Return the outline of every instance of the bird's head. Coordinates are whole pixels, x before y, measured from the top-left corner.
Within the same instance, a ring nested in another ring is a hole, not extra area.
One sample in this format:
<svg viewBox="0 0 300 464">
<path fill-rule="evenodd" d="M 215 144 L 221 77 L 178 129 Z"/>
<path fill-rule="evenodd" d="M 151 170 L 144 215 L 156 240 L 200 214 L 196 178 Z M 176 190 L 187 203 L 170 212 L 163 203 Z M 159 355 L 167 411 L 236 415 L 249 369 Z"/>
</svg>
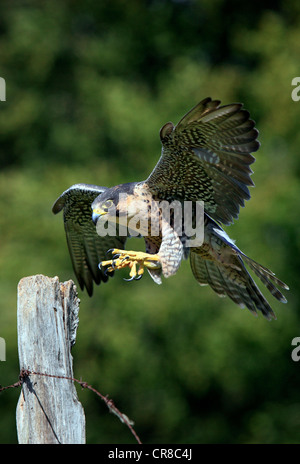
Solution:
<svg viewBox="0 0 300 464">
<path fill-rule="evenodd" d="M 94 223 L 97 224 L 99 218 L 104 217 L 106 221 L 116 222 L 119 223 L 123 217 L 126 218 L 126 221 L 133 217 L 138 212 L 136 198 L 134 194 L 134 188 L 137 183 L 130 183 L 126 184 L 123 184 L 107 189 L 96 198 L 92 204 L 92 218 Z"/>
</svg>

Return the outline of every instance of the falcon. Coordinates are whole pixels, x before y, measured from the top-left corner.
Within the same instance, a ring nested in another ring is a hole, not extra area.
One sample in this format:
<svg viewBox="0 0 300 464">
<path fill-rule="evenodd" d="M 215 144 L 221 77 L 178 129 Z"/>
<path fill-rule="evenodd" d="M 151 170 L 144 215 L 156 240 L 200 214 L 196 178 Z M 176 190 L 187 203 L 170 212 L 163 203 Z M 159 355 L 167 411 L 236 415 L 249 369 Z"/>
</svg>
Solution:
<svg viewBox="0 0 300 464">
<path fill-rule="evenodd" d="M 143 181 L 121 184 L 110 188 L 86 184 L 75 184 L 62 193 L 52 207 L 54 215 L 63 210 L 64 224 L 68 246 L 75 274 L 82 290 L 86 289 L 91 297 L 94 283 L 106 282 L 118 269 L 129 268 L 129 280 L 140 280 L 146 268 L 155 282 L 161 284 L 162 277 L 169 277 L 177 272 L 183 259 L 189 258 L 193 275 L 201 286 L 209 285 L 221 298 L 227 296 L 241 307 L 247 307 L 255 316 L 259 310 L 267 319 L 276 318 L 273 310 L 246 268 L 250 268 L 277 300 L 286 303 L 286 299 L 279 289 L 288 289 L 287 285 L 276 277 L 274 273 L 250 258 L 241 251 L 220 226 L 229 225 L 238 218 L 240 209 L 250 197 L 249 186 L 255 186 L 250 176 L 253 172 L 250 166 L 255 160 L 252 153 L 257 151 L 260 145 L 257 139 L 258 133 L 248 111 L 239 103 L 221 106 L 220 101 L 206 98 L 189 111 L 175 127 L 170 121 L 161 128 L 160 135 L 162 150 L 160 159 L 147 179 Z M 145 252 L 125 250 L 126 239 L 131 235 L 143 237 L 145 244 Z M 202 233 L 201 240 L 196 240 L 185 232 L 187 224 L 195 229 L 198 220 Z M 189 217 L 181 212 L 186 203 L 190 205 Z M 202 206 L 202 215 L 196 216 L 198 205 Z M 107 253 L 112 253 L 111 259 L 107 259 Z"/>
</svg>

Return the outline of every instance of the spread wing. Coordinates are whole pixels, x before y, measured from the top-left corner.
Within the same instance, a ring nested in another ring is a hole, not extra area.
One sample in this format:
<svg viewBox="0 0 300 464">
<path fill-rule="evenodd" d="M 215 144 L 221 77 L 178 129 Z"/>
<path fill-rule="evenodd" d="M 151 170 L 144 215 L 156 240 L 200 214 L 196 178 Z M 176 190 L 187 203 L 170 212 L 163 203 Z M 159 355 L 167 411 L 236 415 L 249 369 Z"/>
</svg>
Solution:
<svg viewBox="0 0 300 464">
<path fill-rule="evenodd" d="M 60 195 L 51 209 L 55 215 L 63 209 L 64 223 L 68 247 L 70 254 L 75 274 L 82 290 L 86 287 L 88 293 L 91 297 L 93 290 L 93 281 L 99 285 L 101 281 L 106 282 L 113 273 L 105 274 L 98 266 L 100 262 L 106 259 L 106 252 L 111 248 L 123 248 L 126 238 L 117 236 L 115 237 L 107 236 L 101 237 L 97 234 L 95 225 L 92 220 L 92 215 L 91 204 L 97 196 L 107 189 L 106 188 L 87 184 L 77 184 L 72 186 Z"/>
<path fill-rule="evenodd" d="M 242 104 L 236 103 L 220 107 L 220 101 L 213 101 L 207 97 L 185 115 L 176 126 L 169 122 L 161 129 L 160 134 L 162 145 L 162 153 L 160 159 L 153 171 L 145 182 L 153 195 L 160 199 L 173 200 L 203 200 L 206 212 L 214 219 L 225 224 L 229 224 L 238 216 L 240 206 L 244 206 L 244 200 L 251 198 L 248 187 L 254 184 L 250 177 L 252 173 L 250 166 L 256 159 L 250 154 L 258 149 L 260 144 L 257 140 L 258 132 L 255 128 L 255 123 L 249 117 L 249 112 L 242 108 Z"/>
</svg>

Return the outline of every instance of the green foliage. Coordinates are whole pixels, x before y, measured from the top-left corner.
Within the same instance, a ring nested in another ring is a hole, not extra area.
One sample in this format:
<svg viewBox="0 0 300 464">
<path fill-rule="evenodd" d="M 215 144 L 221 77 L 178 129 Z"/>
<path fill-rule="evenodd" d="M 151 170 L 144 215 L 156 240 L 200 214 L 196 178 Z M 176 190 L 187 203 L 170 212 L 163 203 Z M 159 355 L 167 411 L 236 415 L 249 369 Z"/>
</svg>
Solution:
<svg viewBox="0 0 300 464">
<path fill-rule="evenodd" d="M 238 222 L 226 230 L 246 254 L 270 268 L 291 287 L 286 307 L 269 298 L 279 319 L 270 323 L 260 316 L 256 318 L 227 299 L 220 299 L 208 288 L 200 288 L 192 276 L 188 263 L 184 263 L 176 276 L 157 287 L 147 275 L 140 282 L 126 283 L 119 271 L 110 283 L 96 288 L 92 298 L 81 292 L 80 321 L 77 342 L 73 350 L 75 373 L 113 399 L 117 407 L 135 421 L 135 428 L 144 443 L 300 443 L 299 365 L 291 360 L 291 340 L 299 335 L 299 258 L 300 254 L 299 185 L 300 103 L 291 99 L 291 79 L 299 74 L 300 12 L 297 0 L 240 4 L 233 0 L 150 1 L 78 2 L 41 1 L 7 2 L 0 29 L 1 76 L 7 80 L 7 102 L 0 102 L 0 237 L 0 336 L 6 339 L 8 361 L 0 363 L 0 384 L 15 383 L 18 373 L 16 322 L 16 286 L 21 277 L 33 274 L 58 275 L 62 281 L 74 279 L 64 235 L 62 218 L 51 214 L 51 205 L 60 193 L 74 183 L 85 182 L 108 186 L 145 178 L 156 163 L 160 149 L 158 131 L 168 119 L 176 123 L 186 111 L 207 95 L 225 102 L 242 101 L 258 124 L 261 145 L 254 168 L 255 189 Z M 87 415 L 87 436 L 90 443 L 134 443 L 131 433 L 91 392 L 78 391 Z M 1 443 L 16 442 L 15 407 L 20 390 L 0 394 L 0 439 Z"/>
</svg>

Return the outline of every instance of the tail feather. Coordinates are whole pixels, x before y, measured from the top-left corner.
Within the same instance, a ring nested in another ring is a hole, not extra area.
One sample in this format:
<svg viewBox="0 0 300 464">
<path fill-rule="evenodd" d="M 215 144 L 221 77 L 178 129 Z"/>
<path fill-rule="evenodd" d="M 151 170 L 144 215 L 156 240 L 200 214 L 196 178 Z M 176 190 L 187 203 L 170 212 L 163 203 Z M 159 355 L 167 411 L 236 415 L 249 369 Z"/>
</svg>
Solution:
<svg viewBox="0 0 300 464">
<path fill-rule="evenodd" d="M 228 273 L 224 271 L 221 267 L 214 262 L 210 262 L 210 268 L 215 267 L 218 271 L 219 280 L 221 283 L 226 294 L 237 304 L 242 308 L 247 307 L 252 312 L 256 314 L 255 306 L 252 301 L 247 292 L 245 292 L 245 286 L 240 284 L 239 285 L 233 280 L 228 277 Z"/>
<path fill-rule="evenodd" d="M 215 292 L 220 296 L 228 296 L 237 304 L 241 307 L 247 307 L 253 314 L 257 315 L 257 310 L 261 311 L 264 316 L 269 320 L 276 317 L 270 305 L 250 275 L 245 266 L 242 257 L 249 266 L 261 280 L 275 298 L 282 302 L 286 302 L 287 300 L 271 281 L 271 280 L 284 289 L 289 287 L 273 275 L 271 271 L 252 260 L 242 253 L 238 253 L 235 246 L 232 253 L 235 261 L 227 264 L 221 261 L 205 258 L 195 251 L 191 251 L 190 260 L 192 271 L 197 281 L 202 285 L 210 285 Z"/>
<path fill-rule="evenodd" d="M 207 261 L 204 261 L 204 266 L 206 274 L 206 278 L 207 282 L 216 293 L 220 296 L 225 296 L 226 294 L 218 276 L 218 271 L 217 267 L 213 266 L 211 266 L 211 262 Z"/>
<path fill-rule="evenodd" d="M 274 273 L 245 255 L 243 253 L 243 257 L 246 262 L 253 271 L 259 278 L 270 292 L 275 298 L 283 303 L 287 303 L 287 299 L 285 297 L 281 292 L 271 281 L 272 281 L 277 285 L 284 289 L 288 290 L 290 288 L 286 284 L 276 277 Z"/>
</svg>

